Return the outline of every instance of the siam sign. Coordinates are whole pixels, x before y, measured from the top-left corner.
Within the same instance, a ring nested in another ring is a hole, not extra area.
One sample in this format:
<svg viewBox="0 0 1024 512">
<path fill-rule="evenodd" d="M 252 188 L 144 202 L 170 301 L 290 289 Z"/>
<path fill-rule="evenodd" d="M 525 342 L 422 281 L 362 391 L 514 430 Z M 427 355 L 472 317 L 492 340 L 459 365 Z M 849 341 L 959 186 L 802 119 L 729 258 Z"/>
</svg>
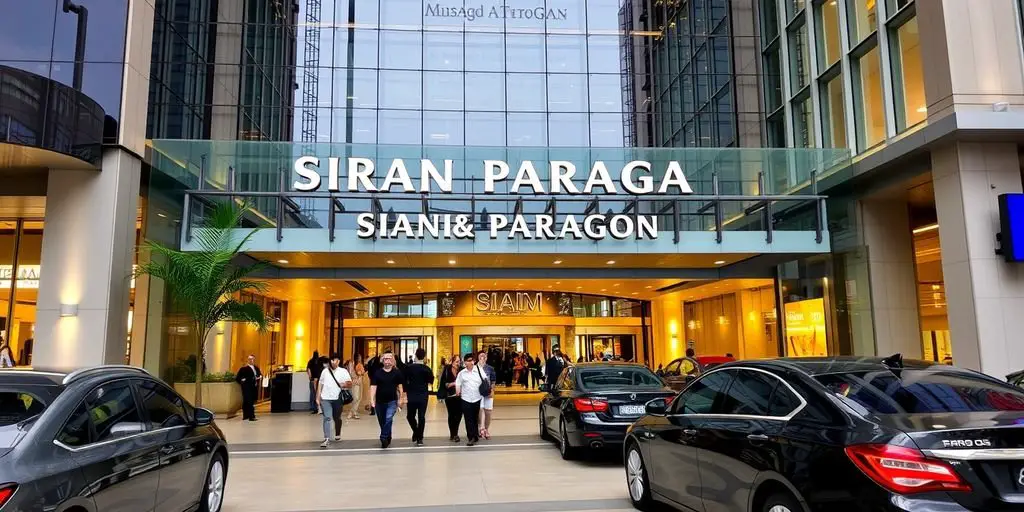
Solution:
<svg viewBox="0 0 1024 512">
<path fill-rule="evenodd" d="M 595 161 L 589 170 L 579 170 L 573 162 L 557 160 L 541 163 L 525 160 L 513 166 L 503 160 L 482 160 L 485 194 L 496 194 L 497 185 L 511 183 L 508 189 L 510 195 L 644 195 L 689 194 L 693 193 L 678 161 L 667 161 L 661 179 L 654 181 L 651 162 L 637 160 L 626 163 L 613 173 L 603 161 Z M 429 159 L 419 160 L 418 183 L 414 182 L 404 159 L 398 158 L 389 161 L 381 184 L 377 187 L 378 166 L 372 158 L 348 157 L 342 173 L 342 158 L 303 156 L 294 161 L 294 170 L 299 178 L 292 184 L 295 191 L 320 191 L 325 186 L 330 192 L 424 193 L 449 194 L 453 192 L 453 160 L 445 160 L 439 164 Z M 609 236 L 620 240 L 635 236 L 640 239 L 656 239 L 658 235 L 657 217 L 653 215 L 603 214 L 597 213 L 585 216 L 567 215 L 557 224 L 554 216 L 546 214 L 499 214 L 488 214 L 484 220 L 489 238 L 558 240 L 563 239 L 583 239 L 600 240 Z M 359 238 L 408 239 L 438 238 L 449 239 L 476 239 L 475 224 L 470 214 L 420 214 L 416 215 L 379 213 L 362 213 L 357 216 Z M 581 189 L 573 179 L 585 173 L 587 178 Z M 542 180 L 537 167 L 549 170 L 547 180 Z M 324 163 L 327 168 L 326 176 L 321 173 Z"/>
</svg>

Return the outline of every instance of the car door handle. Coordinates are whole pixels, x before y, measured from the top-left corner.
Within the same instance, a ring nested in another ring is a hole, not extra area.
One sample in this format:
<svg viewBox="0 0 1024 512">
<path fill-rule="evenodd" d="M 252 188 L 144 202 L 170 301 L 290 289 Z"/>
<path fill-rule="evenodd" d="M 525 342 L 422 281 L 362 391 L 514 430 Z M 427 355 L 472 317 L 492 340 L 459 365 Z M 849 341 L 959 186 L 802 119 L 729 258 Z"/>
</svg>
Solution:
<svg viewBox="0 0 1024 512">
<path fill-rule="evenodd" d="M 764 442 L 769 440 L 769 436 L 762 434 L 751 434 L 747 436 L 747 440 L 758 442 Z"/>
<path fill-rule="evenodd" d="M 682 433 L 687 436 L 693 436 L 697 435 L 698 431 L 694 429 L 683 429 Z"/>
<path fill-rule="evenodd" d="M 160 453 L 163 455 L 168 455 L 172 454 L 175 450 L 174 446 L 170 445 L 166 445 L 168 446 L 164 446 L 160 449 Z"/>
</svg>

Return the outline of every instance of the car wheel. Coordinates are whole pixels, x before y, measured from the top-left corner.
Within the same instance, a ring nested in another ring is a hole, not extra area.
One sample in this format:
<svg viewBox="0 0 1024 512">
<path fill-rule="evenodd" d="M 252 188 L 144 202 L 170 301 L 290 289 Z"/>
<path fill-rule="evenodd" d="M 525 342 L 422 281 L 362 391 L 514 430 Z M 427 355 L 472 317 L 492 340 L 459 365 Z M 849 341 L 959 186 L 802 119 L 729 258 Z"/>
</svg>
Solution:
<svg viewBox="0 0 1024 512">
<path fill-rule="evenodd" d="M 549 441 L 553 439 L 548 431 L 545 419 L 544 412 L 544 407 L 542 404 L 539 411 L 539 424 L 540 436 L 542 440 Z"/>
<path fill-rule="evenodd" d="M 569 441 L 564 418 L 560 420 L 560 438 L 559 447 L 561 456 L 565 460 L 572 460 L 576 458 L 576 448 L 572 447 Z"/>
<path fill-rule="evenodd" d="M 632 444 L 626 456 L 625 463 L 625 468 L 630 500 L 635 509 L 642 510 L 649 510 L 653 502 L 646 470 L 640 450 L 636 444 Z"/>
<path fill-rule="evenodd" d="M 200 512 L 220 512 L 223 502 L 227 472 L 223 457 L 219 454 L 215 454 L 212 458 L 208 471 L 208 475 L 204 485 L 204 489 L 199 508 Z"/>
<path fill-rule="evenodd" d="M 766 501 L 762 509 L 763 512 L 801 512 L 803 509 L 794 497 L 788 494 L 782 493 L 771 495 Z"/>
</svg>

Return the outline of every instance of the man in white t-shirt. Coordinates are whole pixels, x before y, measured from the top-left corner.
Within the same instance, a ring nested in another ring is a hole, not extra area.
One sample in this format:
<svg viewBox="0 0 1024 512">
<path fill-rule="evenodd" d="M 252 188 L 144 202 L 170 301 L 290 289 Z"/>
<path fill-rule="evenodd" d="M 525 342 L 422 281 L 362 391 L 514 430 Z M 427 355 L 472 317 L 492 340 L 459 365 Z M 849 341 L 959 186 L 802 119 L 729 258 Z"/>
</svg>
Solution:
<svg viewBox="0 0 1024 512">
<path fill-rule="evenodd" d="M 480 386 L 486 380 L 481 370 L 475 364 L 475 359 L 473 353 L 467 353 L 464 358 L 465 367 L 456 378 L 456 395 L 461 397 L 468 442 L 467 446 L 474 446 L 479 440 L 480 433 L 479 428 L 480 408 L 483 397 L 480 392 Z"/>
<path fill-rule="evenodd" d="M 324 369 L 319 380 L 317 399 L 317 404 L 321 409 L 323 417 L 323 426 L 324 440 L 320 448 L 329 448 L 331 436 L 331 422 L 334 422 L 334 441 L 341 441 L 342 416 L 343 402 L 341 398 L 342 390 L 352 388 L 352 380 L 350 374 L 341 364 L 340 354 L 331 354 L 330 365 Z"/>
</svg>

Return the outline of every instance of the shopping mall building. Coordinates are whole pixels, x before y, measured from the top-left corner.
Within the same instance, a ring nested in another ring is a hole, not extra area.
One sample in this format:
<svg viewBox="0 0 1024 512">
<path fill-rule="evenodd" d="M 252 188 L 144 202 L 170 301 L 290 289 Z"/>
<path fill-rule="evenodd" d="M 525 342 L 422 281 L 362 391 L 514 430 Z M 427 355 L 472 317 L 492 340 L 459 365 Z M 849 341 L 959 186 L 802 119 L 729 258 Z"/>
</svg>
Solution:
<svg viewBox="0 0 1024 512">
<path fill-rule="evenodd" d="M 150 255 L 138 247 L 151 240 L 190 251 L 212 206 L 229 200 L 248 206 L 242 231 L 256 230 L 238 265 L 266 262 L 267 294 L 242 298 L 261 303 L 274 320 L 267 333 L 243 324 L 218 325 L 207 341 L 207 369 L 218 373 L 238 366 L 253 352 L 263 367 L 303 366 L 313 351 L 372 355 L 386 346 L 405 359 L 422 346 L 431 361 L 492 346 L 537 355 L 558 346 L 573 359 L 610 356 L 663 366 L 692 346 L 699 354 L 741 357 L 902 354 L 975 368 L 1000 377 L 1024 366 L 1017 333 L 1024 332 L 1024 272 L 996 250 L 1013 239 L 1000 222 L 1000 195 L 1022 192 L 1021 143 L 1024 139 L 1024 49 L 1018 0 L 519 0 L 441 3 L 418 0 L 105 0 L 43 0 L 7 5 L 0 25 L 0 328 L 23 364 L 65 366 L 129 361 L 168 378 L 191 354 L 188 323 L 161 282 L 131 275 Z"/>
</svg>

